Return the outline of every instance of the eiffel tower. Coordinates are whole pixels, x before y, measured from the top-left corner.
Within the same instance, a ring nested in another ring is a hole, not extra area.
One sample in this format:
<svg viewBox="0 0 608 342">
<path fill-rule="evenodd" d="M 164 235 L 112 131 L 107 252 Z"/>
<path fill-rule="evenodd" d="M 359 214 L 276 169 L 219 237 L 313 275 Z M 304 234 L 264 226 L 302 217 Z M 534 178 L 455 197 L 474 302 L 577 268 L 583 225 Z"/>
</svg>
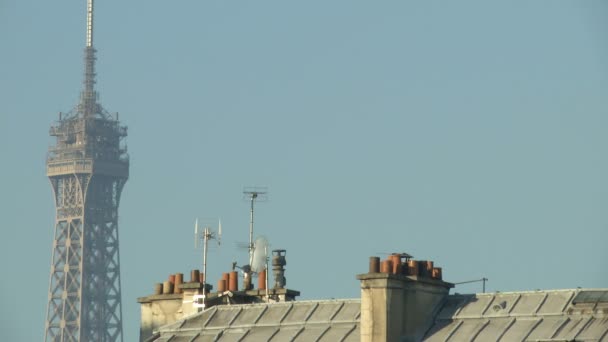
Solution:
<svg viewBox="0 0 608 342">
<path fill-rule="evenodd" d="M 127 129 L 119 123 L 118 114 L 112 115 L 104 110 L 98 102 L 98 94 L 95 90 L 95 49 L 93 45 L 93 0 L 87 0 L 86 43 L 84 54 L 84 80 L 79 102 L 73 110 L 65 115 L 59 114 L 59 120 L 50 128 L 50 135 L 56 138 L 55 145 L 50 148 L 47 159 L 47 173 L 53 189 L 56 209 L 55 227 L 49 285 L 45 340 L 49 342 L 64 341 L 123 341 L 118 224 L 118 210 L 121 192 L 129 174 L 129 161 L 124 140 L 127 135 Z"/>
</svg>

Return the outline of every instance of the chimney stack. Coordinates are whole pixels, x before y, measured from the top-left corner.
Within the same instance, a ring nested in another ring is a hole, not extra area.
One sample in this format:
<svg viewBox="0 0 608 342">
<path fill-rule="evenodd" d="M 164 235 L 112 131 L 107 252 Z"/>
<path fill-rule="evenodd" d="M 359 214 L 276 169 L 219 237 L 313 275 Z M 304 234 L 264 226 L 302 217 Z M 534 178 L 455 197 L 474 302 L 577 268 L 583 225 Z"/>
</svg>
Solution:
<svg viewBox="0 0 608 342">
<path fill-rule="evenodd" d="M 286 250 L 282 249 L 277 249 L 272 251 L 273 255 L 272 260 L 272 265 L 275 283 L 274 286 L 275 289 L 283 289 L 286 284 L 286 279 L 284 275 L 285 270 L 283 269 L 286 264 L 286 257 L 285 259 Z"/>
<path fill-rule="evenodd" d="M 453 284 L 442 281 L 442 269 L 434 266 L 433 261 L 420 261 L 410 260 L 411 256 L 405 253 L 393 253 L 388 259 L 380 262 L 378 257 L 370 257 L 369 273 L 356 275 L 361 282 L 361 342 L 419 341 L 429 327 L 442 302 L 447 296 Z"/>
</svg>

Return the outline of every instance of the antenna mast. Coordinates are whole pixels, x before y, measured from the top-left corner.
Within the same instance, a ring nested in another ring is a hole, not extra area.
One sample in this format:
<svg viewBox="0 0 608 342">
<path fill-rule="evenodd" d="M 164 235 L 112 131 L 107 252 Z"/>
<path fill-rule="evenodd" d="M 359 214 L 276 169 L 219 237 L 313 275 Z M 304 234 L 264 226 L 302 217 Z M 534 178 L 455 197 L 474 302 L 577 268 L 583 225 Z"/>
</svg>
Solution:
<svg viewBox="0 0 608 342">
<path fill-rule="evenodd" d="M 203 240 L 203 285 L 202 304 L 194 303 L 194 307 L 201 307 L 204 311 L 206 303 L 206 289 L 207 267 L 207 255 L 208 241 L 211 239 L 216 239 L 219 245 L 221 245 L 221 236 L 222 232 L 221 227 L 221 221 L 217 224 L 219 225 L 217 234 L 211 231 L 210 227 L 206 226 L 203 228 L 202 232 L 199 232 L 198 218 L 196 219 L 195 226 L 195 248 L 198 247 L 198 240 L 201 239 Z"/>
<path fill-rule="evenodd" d="M 84 88 L 81 97 L 81 104 L 84 117 L 89 117 L 94 115 L 97 111 L 97 94 L 94 89 L 95 79 L 95 62 L 96 58 L 95 55 L 96 51 L 93 45 L 93 36 L 94 0 L 87 0 L 87 14 L 86 41 L 84 61 L 85 67 L 83 84 Z"/>
<path fill-rule="evenodd" d="M 87 0 L 87 22 L 86 43 L 86 47 L 92 47 L 93 45 L 93 0 Z"/>
<path fill-rule="evenodd" d="M 254 205 L 255 201 L 263 201 L 267 200 L 267 194 L 268 192 L 266 187 L 246 187 L 243 192 L 243 193 L 250 202 L 250 214 L 249 237 L 249 244 L 248 248 L 249 254 L 249 265 L 251 265 L 253 261 L 253 254 L 254 248 L 253 237 L 254 215 Z"/>
</svg>

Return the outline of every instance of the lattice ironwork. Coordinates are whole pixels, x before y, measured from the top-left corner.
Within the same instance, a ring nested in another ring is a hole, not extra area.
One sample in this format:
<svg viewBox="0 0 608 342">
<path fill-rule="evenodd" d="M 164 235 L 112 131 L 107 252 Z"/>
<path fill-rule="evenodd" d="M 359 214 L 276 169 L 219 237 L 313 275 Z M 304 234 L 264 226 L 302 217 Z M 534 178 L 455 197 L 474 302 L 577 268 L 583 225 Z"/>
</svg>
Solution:
<svg viewBox="0 0 608 342">
<path fill-rule="evenodd" d="M 57 124 L 51 127 L 50 134 L 56 138 L 55 146 L 50 148 L 47 160 L 47 171 L 54 193 L 56 209 L 55 233 L 50 274 L 45 342 L 69 341 L 122 341 L 122 318 L 118 221 L 118 210 L 121 192 L 128 177 L 129 161 L 124 140 L 128 130 L 119 124 L 118 115 L 113 116 L 106 112 L 97 101 L 98 95 L 94 88 L 94 72 L 95 52 L 92 43 L 93 0 L 87 0 L 87 44 L 85 50 L 84 86 L 79 104 L 67 115 L 61 116 Z"/>
</svg>

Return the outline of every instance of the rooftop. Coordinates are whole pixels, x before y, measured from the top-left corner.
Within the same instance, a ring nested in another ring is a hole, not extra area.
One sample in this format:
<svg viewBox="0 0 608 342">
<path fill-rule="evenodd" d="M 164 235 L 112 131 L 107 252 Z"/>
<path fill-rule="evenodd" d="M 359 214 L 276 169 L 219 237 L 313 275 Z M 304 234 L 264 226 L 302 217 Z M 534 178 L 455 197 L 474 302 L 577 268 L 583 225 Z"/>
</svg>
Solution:
<svg viewBox="0 0 608 342">
<path fill-rule="evenodd" d="M 459 294 L 449 295 L 440 307 L 431 327 L 423 338 L 427 341 L 608 341 L 608 289 L 570 289 L 566 290 L 528 291 L 463 295 Z M 188 341 L 192 342 L 215 341 L 360 341 L 360 330 L 361 300 L 357 299 L 325 300 L 216 306 L 160 328 L 148 341 Z"/>
<path fill-rule="evenodd" d="M 286 302 L 268 304 L 220 305 L 161 328 L 157 334 L 153 335 L 150 341 L 190 341 L 194 342 L 211 341 L 327 341 L 359 341 L 360 299 L 348 299 L 346 300 L 329 300 Z"/>
<path fill-rule="evenodd" d="M 607 339 L 608 327 L 608 300 L 600 302 L 585 300 L 597 293 L 608 295 L 608 290 L 590 290 L 577 289 L 571 290 L 533 291 L 477 294 L 471 295 L 450 295 L 443 305 L 432 327 L 426 334 L 425 341 L 483 341 L 490 340 L 517 341 L 593 341 Z"/>
</svg>

